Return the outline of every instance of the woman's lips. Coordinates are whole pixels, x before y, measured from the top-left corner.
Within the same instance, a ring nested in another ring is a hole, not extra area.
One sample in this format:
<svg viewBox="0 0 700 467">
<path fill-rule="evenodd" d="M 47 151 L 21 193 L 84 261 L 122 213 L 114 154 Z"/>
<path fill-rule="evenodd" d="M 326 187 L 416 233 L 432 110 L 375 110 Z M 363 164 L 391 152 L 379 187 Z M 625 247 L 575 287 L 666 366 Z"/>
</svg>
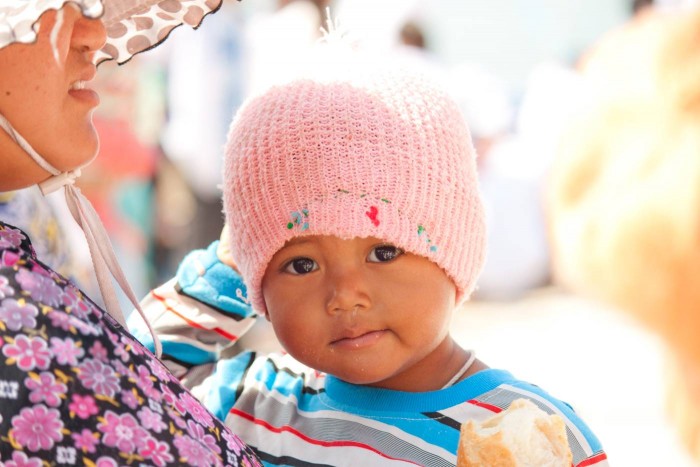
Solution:
<svg viewBox="0 0 700 467">
<path fill-rule="evenodd" d="M 68 94 L 72 97 L 93 107 L 97 106 L 100 102 L 98 93 L 89 87 L 92 80 L 95 77 L 96 69 L 94 65 L 89 65 L 83 70 L 76 80 L 71 83 L 69 89 Z"/>
<path fill-rule="evenodd" d="M 371 331 L 352 337 L 341 338 L 331 342 L 331 346 L 336 349 L 355 350 L 369 347 L 373 345 L 387 333 L 387 330 L 379 330 L 375 331 Z"/>
<path fill-rule="evenodd" d="M 91 89 L 87 88 L 77 88 L 75 89 L 69 89 L 68 94 L 72 97 L 86 103 L 94 107 L 98 105 L 100 101 L 98 93 Z"/>
</svg>

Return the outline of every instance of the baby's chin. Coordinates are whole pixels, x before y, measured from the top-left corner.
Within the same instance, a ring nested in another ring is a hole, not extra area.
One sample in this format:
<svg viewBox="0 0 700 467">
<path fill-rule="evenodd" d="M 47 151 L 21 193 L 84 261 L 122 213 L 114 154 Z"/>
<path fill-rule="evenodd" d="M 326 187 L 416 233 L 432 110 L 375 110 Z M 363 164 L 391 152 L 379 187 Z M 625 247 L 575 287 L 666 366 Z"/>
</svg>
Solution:
<svg viewBox="0 0 700 467">
<path fill-rule="evenodd" d="M 390 376 L 376 371 L 376 369 L 368 369 L 360 367 L 342 370 L 337 368 L 324 368 L 299 360 L 302 363 L 310 367 L 334 377 L 347 383 L 356 385 L 382 387 L 382 383 Z"/>
<path fill-rule="evenodd" d="M 382 389 L 405 390 L 395 386 L 398 382 L 393 378 L 394 374 L 376 373 L 377 372 L 370 373 L 359 368 L 349 372 L 326 372 L 329 374 L 347 383 L 357 385 L 373 387 Z"/>
</svg>

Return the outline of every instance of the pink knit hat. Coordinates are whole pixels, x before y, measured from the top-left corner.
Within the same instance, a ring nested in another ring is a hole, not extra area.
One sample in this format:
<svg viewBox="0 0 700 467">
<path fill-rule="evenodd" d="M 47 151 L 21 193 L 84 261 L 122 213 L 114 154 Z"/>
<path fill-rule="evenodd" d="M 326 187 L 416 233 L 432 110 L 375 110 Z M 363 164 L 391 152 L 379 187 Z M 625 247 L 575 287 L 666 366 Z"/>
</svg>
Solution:
<svg viewBox="0 0 700 467">
<path fill-rule="evenodd" d="M 442 267 L 457 286 L 459 302 L 467 298 L 482 267 L 485 251 L 485 229 L 483 207 L 479 196 L 474 152 L 468 129 L 456 104 L 439 88 L 412 72 L 371 63 L 366 65 L 359 59 L 340 67 L 328 66 L 321 72 L 274 87 L 246 102 L 233 121 L 227 142 L 224 169 L 224 210 L 230 227 L 232 255 L 246 282 L 250 302 L 259 313 L 267 313 L 260 285 L 270 259 L 291 238 L 307 235 L 333 235 L 341 238 L 376 237 L 392 243 L 409 252 L 424 256 Z"/>
</svg>

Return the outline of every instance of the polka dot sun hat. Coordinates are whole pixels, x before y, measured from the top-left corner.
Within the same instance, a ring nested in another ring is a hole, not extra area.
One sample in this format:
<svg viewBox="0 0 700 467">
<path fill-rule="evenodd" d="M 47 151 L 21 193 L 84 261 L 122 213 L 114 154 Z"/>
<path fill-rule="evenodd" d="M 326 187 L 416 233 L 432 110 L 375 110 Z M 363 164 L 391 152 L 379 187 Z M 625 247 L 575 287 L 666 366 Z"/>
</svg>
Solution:
<svg viewBox="0 0 700 467">
<path fill-rule="evenodd" d="M 86 17 L 93 18 L 101 17 L 107 29 L 107 42 L 96 59 L 99 63 L 106 60 L 115 60 L 120 64 L 127 62 L 133 55 L 155 47 L 165 39 L 173 29 L 182 24 L 197 28 L 206 14 L 218 10 L 223 0 L 1 0 L 0 5 L 0 49 L 15 42 L 24 43 L 33 43 L 36 37 L 35 26 L 40 16 L 46 11 L 52 9 L 59 9 L 65 4 L 70 2 L 78 6 Z"/>
</svg>

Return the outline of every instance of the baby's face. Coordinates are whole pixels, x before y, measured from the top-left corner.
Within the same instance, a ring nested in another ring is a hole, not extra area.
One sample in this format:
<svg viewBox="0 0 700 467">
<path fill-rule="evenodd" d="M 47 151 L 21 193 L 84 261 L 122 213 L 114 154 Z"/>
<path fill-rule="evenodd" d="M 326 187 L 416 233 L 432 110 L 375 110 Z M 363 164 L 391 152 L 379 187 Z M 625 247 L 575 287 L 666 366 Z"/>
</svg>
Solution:
<svg viewBox="0 0 700 467">
<path fill-rule="evenodd" d="M 263 279 L 262 290 L 269 318 L 282 345 L 296 359 L 315 369 L 332 374 L 348 382 L 409 391 L 429 390 L 425 387 L 426 375 L 434 374 L 447 360 L 452 349 L 448 329 L 456 297 L 456 287 L 442 269 L 426 258 L 401 251 L 398 247 L 375 238 L 340 239 L 332 236 L 308 236 L 294 238 L 275 254 L 268 266 Z"/>
</svg>

